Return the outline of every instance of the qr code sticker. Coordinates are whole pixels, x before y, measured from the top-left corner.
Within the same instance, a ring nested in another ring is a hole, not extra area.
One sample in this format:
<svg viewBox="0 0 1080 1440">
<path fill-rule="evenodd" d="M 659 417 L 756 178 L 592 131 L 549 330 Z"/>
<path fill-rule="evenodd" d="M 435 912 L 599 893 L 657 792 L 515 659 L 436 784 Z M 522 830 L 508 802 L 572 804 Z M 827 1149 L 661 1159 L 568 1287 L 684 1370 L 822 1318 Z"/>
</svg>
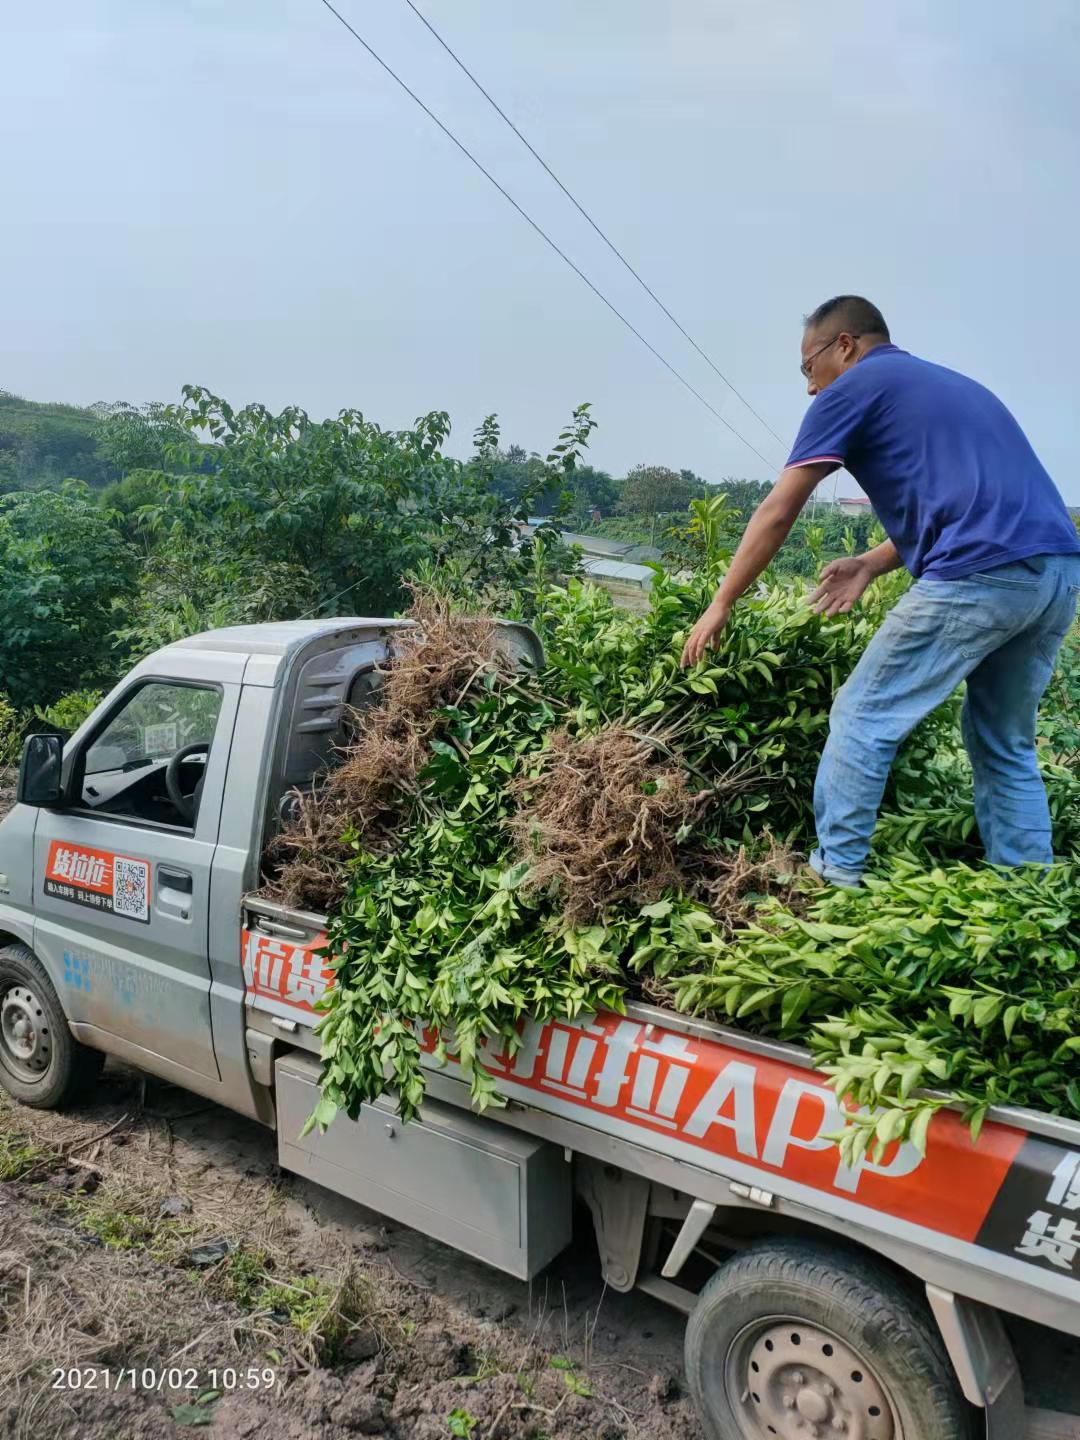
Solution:
<svg viewBox="0 0 1080 1440">
<path fill-rule="evenodd" d="M 148 920 L 148 883 L 149 867 L 147 862 L 115 857 L 113 875 L 113 909 L 116 914 L 143 921 Z"/>
</svg>

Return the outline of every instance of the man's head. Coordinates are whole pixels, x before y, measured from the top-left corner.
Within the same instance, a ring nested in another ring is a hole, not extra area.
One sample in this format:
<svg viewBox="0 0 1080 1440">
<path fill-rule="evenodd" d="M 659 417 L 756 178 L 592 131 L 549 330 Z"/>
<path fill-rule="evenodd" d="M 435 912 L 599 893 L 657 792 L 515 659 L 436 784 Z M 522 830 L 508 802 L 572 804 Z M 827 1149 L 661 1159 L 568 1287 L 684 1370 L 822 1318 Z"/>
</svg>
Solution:
<svg viewBox="0 0 1080 1440">
<path fill-rule="evenodd" d="M 802 372 L 807 380 L 808 393 L 812 396 L 823 390 L 871 349 L 890 340 L 888 328 L 880 310 L 867 299 L 857 296 L 838 296 L 824 302 L 805 318 L 802 345 Z"/>
</svg>

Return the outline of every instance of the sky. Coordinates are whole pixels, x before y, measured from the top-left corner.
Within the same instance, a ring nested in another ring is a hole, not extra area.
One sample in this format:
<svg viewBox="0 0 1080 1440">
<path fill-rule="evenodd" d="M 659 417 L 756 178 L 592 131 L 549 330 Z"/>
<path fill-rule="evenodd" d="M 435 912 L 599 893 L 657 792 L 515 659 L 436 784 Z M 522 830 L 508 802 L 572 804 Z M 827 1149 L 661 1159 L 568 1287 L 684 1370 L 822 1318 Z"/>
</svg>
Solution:
<svg viewBox="0 0 1080 1440">
<path fill-rule="evenodd" d="M 464 455 L 483 416 L 498 413 L 504 441 L 546 453 L 577 402 L 593 404 L 592 462 L 618 475 L 639 462 L 689 468 L 708 478 L 770 478 L 783 461 L 807 403 L 798 355 L 802 316 L 832 293 L 865 293 L 883 309 L 897 344 L 977 377 L 1010 405 L 1070 503 L 1080 503 L 1080 291 L 1076 260 L 1080 202 L 1080 12 L 1072 0 L 876 0 L 587 0 L 415 0 L 421 9 L 721 371 L 781 438 L 771 435 L 661 314 L 402 0 L 334 0 L 344 15 L 647 339 L 722 415 L 741 440 L 685 389 L 534 232 L 317 0 L 57 0 L 45 7 L 0 0 L 3 29 L 0 386 L 40 401 L 175 400 L 183 383 L 205 384 L 234 403 L 299 404 L 318 417 L 348 406 L 393 429 L 432 409 L 451 413 L 451 452 Z"/>
</svg>

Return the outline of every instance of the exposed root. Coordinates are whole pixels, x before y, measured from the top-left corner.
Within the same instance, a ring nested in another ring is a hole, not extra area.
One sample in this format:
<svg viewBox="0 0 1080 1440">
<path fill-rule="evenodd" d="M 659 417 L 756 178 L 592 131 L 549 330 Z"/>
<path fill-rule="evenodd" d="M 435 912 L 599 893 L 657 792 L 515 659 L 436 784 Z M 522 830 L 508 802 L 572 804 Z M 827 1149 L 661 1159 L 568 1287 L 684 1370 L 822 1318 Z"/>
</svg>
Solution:
<svg viewBox="0 0 1080 1440">
<path fill-rule="evenodd" d="M 394 640 L 391 658 L 380 670 L 379 704 L 354 714 L 354 738 L 313 793 L 296 792 L 295 815 L 268 847 L 269 891 L 290 906 L 314 910 L 330 909 L 344 888 L 347 861 L 356 853 L 352 841 L 359 840 L 368 853 L 390 852 L 416 788 L 417 775 L 429 759 L 429 741 L 444 722 L 439 710 L 457 704 L 487 670 L 510 674 L 512 667 L 495 647 L 495 628 L 490 620 L 453 614 L 446 599 L 416 590 L 409 615 L 417 624 Z"/>
<path fill-rule="evenodd" d="M 710 851 L 694 890 L 710 907 L 717 918 L 732 932 L 753 921 L 756 904 L 766 896 L 777 898 L 786 906 L 800 913 L 805 909 L 806 897 L 798 879 L 803 857 L 781 842 L 766 829 L 753 847 L 741 846 L 733 853 Z"/>
<path fill-rule="evenodd" d="M 648 738 L 615 725 L 582 740 L 561 729 L 553 735 L 549 749 L 540 757 L 538 772 L 513 782 L 520 808 L 508 824 L 531 868 L 527 884 L 534 889 L 556 886 L 568 922 L 586 922 L 615 900 L 644 904 L 683 881 L 677 851 L 679 827 L 688 824 L 708 796 L 706 792 L 693 792 L 676 756 L 663 760 Z"/>
</svg>

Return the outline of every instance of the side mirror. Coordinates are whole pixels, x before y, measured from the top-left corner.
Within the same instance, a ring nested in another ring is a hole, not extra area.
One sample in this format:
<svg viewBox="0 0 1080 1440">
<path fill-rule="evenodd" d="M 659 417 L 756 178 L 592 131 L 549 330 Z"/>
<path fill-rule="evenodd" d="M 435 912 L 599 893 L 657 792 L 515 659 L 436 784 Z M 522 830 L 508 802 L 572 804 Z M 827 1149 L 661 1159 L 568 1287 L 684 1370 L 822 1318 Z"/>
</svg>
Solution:
<svg viewBox="0 0 1080 1440">
<path fill-rule="evenodd" d="M 39 734 L 30 736 L 25 741 L 18 782 L 17 799 L 19 803 L 41 808 L 61 808 L 64 802 L 62 780 L 63 738 L 57 734 Z"/>
</svg>

